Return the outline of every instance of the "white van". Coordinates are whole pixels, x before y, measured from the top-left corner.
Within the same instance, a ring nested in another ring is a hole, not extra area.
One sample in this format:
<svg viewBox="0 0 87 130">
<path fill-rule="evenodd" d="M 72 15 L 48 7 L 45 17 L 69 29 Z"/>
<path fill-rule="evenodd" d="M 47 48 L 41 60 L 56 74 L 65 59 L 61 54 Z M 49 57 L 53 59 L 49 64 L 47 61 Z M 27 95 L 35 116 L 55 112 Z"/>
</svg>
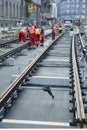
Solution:
<svg viewBox="0 0 87 130">
<path fill-rule="evenodd" d="M 71 28 L 73 24 L 72 23 L 72 22 L 67 20 L 67 21 L 64 22 L 64 27 L 70 27 Z"/>
</svg>

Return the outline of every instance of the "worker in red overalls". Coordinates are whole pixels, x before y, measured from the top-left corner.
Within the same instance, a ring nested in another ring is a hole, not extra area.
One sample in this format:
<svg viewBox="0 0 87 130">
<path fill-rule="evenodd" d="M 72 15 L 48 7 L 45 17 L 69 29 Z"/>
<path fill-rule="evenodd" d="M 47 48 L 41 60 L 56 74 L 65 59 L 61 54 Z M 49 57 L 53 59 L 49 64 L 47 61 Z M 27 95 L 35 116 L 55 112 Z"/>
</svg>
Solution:
<svg viewBox="0 0 87 130">
<path fill-rule="evenodd" d="M 40 32 L 38 28 L 36 28 L 35 31 L 35 37 L 37 46 L 38 46 L 40 39 Z"/>
<path fill-rule="evenodd" d="M 44 44 L 44 29 L 42 24 L 41 23 L 41 27 L 40 36 L 40 45 L 43 46 Z"/>
<path fill-rule="evenodd" d="M 29 28 L 29 32 L 30 44 L 31 49 L 32 48 L 36 48 L 35 35 L 35 28 L 36 27 L 32 26 Z"/>
<path fill-rule="evenodd" d="M 52 40 L 55 40 L 56 32 L 56 28 L 54 24 L 52 27 Z"/>
<path fill-rule="evenodd" d="M 22 42 L 26 42 L 26 31 L 23 29 L 22 28 L 19 32 L 18 36 L 19 42 L 24 41 Z"/>
</svg>

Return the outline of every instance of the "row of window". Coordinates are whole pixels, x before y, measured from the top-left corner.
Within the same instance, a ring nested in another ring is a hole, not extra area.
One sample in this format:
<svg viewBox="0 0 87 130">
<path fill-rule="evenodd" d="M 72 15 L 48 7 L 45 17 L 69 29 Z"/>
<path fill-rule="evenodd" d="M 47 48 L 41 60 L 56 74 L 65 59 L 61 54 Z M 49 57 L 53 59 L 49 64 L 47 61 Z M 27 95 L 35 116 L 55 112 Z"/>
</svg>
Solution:
<svg viewBox="0 0 87 130">
<path fill-rule="evenodd" d="M 65 3 L 61 3 L 62 8 L 63 7 L 67 6 L 67 8 L 72 7 L 78 8 L 79 7 L 86 8 L 86 4 L 74 4 L 76 3 L 71 4 L 67 4 L 64 2 Z"/>
<path fill-rule="evenodd" d="M 71 6 L 69 7 L 68 5 L 67 9 L 65 6 L 63 6 L 60 8 L 62 12 L 63 9 L 64 11 L 67 10 L 72 10 L 70 11 L 75 10 L 81 11 L 80 10 L 84 12 L 83 10 L 87 11 L 85 10 L 87 10 L 86 6 L 82 6 L 82 7 L 77 6 L 73 7 L 75 6 Z"/>
<path fill-rule="evenodd" d="M 73 7 L 79 8 L 80 6 L 79 4 L 75 5 L 76 4 L 69 5 L 68 3 L 67 8 L 71 7 L 75 8 Z M 86 8 L 86 5 L 84 4 L 82 5 L 81 6 L 82 8 Z"/>
<path fill-rule="evenodd" d="M 61 11 L 61 14 L 67 13 L 68 14 L 79 14 L 80 13 L 79 10 L 68 10 L 64 11 Z M 81 13 L 81 14 L 85 14 L 86 12 L 86 10 L 82 10 Z"/>
<path fill-rule="evenodd" d="M 67 0 L 68 4 L 70 2 L 78 2 L 76 3 L 80 2 L 80 0 Z M 82 1 L 84 3 L 87 1 L 85 0 Z"/>
</svg>

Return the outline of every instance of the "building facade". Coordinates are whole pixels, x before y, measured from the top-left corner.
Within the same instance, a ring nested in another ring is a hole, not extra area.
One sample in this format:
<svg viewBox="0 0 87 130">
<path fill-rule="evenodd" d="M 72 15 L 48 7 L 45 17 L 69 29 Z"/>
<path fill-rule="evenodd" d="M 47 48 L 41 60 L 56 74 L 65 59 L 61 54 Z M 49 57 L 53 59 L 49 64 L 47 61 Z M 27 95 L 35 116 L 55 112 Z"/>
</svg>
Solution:
<svg viewBox="0 0 87 130">
<path fill-rule="evenodd" d="M 56 16 L 56 12 L 55 14 L 56 9 L 56 5 L 55 0 L 0 0 L 0 26 L 14 26 L 20 23 L 21 21 L 22 25 L 25 25 L 31 23 L 31 24 L 34 23 L 38 23 L 45 20 L 45 21 L 54 19 Z"/>
<path fill-rule="evenodd" d="M 0 0 L 0 26 L 12 26 L 10 25 L 14 26 L 19 22 L 20 22 L 25 25 L 28 23 L 34 21 L 32 22 L 36 22 L 40 21 L 40 12 L 41 4 L 41 0 Z"/>
<path fill-rule="evenodd" d="M 26 12 L 25 14 L 26 10 L 25 12 L 26 8 L 26 2 L 23 0 L 0 0 L 0 25 L 3 26 L 8 26 L 15 25 L 18 21 L 23 20 L 25 20 L 26 16 Z"/>
<path fill-rule="evenodd" d="M 55 10 L 58 9 L 54 7 L 56 7 L 55 4 L 56 6 L 56 1 L 54 0 L 41 0 L 41 19 L 42 21 L 46 21 L 53 22 L 54 18 L 55 20 L 56 15 Z"/>
<path fill-rule="evenodd" d="M 58 8 L 58 16 L 59 20 L 69 19 L 78 20 L 76 19 L 81 19 L 81 17 L 85 15 L 87 11 L 87 0 L 60 0 L 60 1 L 57 6 Z"/>
<path fill-rule="evenodd" d="M 41 0 L 29 0 L 28 3 L 28 14 L 29 18 L 28 16 L 28 21 L 31 23 L 37 23 L 38 24 L 41 19 L 40 11 L 41 9 Z"/>
</svg>

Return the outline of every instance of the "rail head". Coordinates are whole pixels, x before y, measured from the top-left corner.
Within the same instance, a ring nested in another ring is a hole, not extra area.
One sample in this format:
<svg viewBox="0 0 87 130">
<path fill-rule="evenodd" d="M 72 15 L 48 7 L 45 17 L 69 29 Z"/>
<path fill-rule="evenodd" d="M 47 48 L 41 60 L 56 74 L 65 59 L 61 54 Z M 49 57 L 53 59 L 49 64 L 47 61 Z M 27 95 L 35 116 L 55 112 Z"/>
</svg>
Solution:
<svg viewBox="0 0 87 130">
<path fill-rule="evenodd" d="M 10 50 L 1 55 L 0 56 L 0 60 L 2 60 L 11 55 L 15 53 L 15 52 L 19 52 L 20 51 L 30 45 L 29 44 L 28 42 L 24 44 Z"/>
<path fill-rule="evenodd" d="M 84 124 L 84 123 L 86 119 L 85 114 L 83 103 L 82 95 L 81 91 L 80 82 L 79 78 L 77 64 L 76 58 L 75 54 L 76 56 L 75 51 L 75 36 L 73 36 L 72 43 L 72 57 L 73 67 L 74 77 L 74 81 L 75 87 L 74 87 L 76 99 L 77 115 L 77 121 L 82 124 Z"/>
<path fill-rule="evenodd" d="M 0 47 L 1 47 L 8 44 L 12 44 L 12 42 L 14 42 L 18 41 L 18 38 L 14 38 L 16 39 L 11 39 L 7 41 L 0 43 Z"/>
</svg>

